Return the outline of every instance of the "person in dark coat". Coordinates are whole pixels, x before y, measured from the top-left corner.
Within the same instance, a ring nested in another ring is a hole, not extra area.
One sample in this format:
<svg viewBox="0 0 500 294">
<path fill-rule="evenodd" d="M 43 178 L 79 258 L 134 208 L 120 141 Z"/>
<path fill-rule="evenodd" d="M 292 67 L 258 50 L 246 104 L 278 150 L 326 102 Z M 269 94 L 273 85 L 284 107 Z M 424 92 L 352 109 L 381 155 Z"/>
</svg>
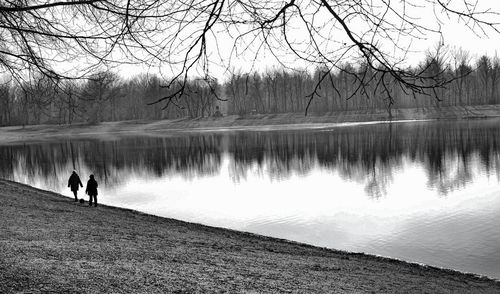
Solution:
<svg viewBox="0 0 500 294">
<path fill-rule="evenodd" d="M 83 187 L 83 185 L 76 171 L 73 171 L 68 181 L 68 187 L 70 187 L 72 192 L 73 192 L 75 200 L 73 201 L 77 202 L 78 201 L 77 194 L 78 189 L 79 191 L 79 186 L 82 187 Z"/>
<path fill-rule="evenodd" d="M 94 205 L 96 208 L 97 204 L 97 197 L 98 193 L 97 191 L 98 183 L 95 181 L 94 176 L 95 175 L 90 175 L 90 178 L 87 183 L 86 188 L 86 194 L 90 195 L 89 196 L 89 206 L 92 206 L 92 202 L 94 202 Z"/>
</svg>

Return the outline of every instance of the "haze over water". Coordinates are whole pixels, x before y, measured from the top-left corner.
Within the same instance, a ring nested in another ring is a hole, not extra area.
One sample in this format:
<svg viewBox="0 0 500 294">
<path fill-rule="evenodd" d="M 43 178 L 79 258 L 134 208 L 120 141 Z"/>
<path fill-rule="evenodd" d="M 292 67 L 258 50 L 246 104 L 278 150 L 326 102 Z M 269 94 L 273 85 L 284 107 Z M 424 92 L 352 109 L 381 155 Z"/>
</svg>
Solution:
<svg viewBox="0 0 500 294">
<path fill-rule="evenodd" d="M 103 203 L 188 221 L 252 232 L 337 249 L 381 255 L 500 278 L 500 132 L 500 119 L 466 121 L 420 122 L 332 127 L 323 129 L 283 131 L 249 131 L 206 133 L 172 137 L 126 137 L 116 140 L 63 140 L 0 146 L 0 176 L 70 196 L 66 180 L 75 168 L 85 184 L 89 174 L 94 173 L 100 185 L 98 200 Z"/>
</svg>

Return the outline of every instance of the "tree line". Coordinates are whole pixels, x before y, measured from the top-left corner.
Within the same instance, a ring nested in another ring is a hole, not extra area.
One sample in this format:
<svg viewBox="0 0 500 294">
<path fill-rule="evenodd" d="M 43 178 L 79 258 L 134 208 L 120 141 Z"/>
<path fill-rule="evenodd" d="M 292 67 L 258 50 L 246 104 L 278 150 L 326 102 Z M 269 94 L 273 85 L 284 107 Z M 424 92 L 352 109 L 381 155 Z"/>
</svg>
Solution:
<svg viewBox="0 0 500 294">
<path fill-rule="evenodd" d="M 113 72 L 105 71 L 96 74 L 87 80 L 65 80 L 56 84 L 48 78 L 42 75 L 34 78 L 30 82 L 14 83 L 5 82 L 0 84 L 0 125 L 62 124 L 83 123 L 93 124 L 106 121 L 135 120 L 152 120 L 188 117 L 204 117 L 214 112 L 215 94 L 218 90 L 216 86 L 212 89 L 206 86 L 204 82 L 195 80 L 190 80 L 184 96 L 169 107 L 163 109 L 157 105 L 153 106 L 149 105 L 159 97 L 167 95 L 174 90 L 162 86 L 160 78 L 154 75 L 139 75 L 125 80 Z"/>
<path fill-rule="evenodd" d="M 335 72 L 317 69 L 312 75 L 305 71 L 291 71 L 279 70 L 269 71 L 263 74 L 255 73 L 234 73 L 224 86 L 228 100 L 228 114 L 272 113 L 303 112 L 309 105 L 309 111 L 318 114 L 340 111 L 386 109 L 390 115 L 393 108 L 420 108 L 448 106 L 461 106 L 495 104 L 500 104 L 500 96 L 498 90 L 500 82 L 500 60 L 498 56 L 490 57 L 485 55 L 473 60 L 469 53 L 463 50 L 456 50 L 447 54 L 438 51 L 437 54 L 428 54 L 426 60 L 409 70 L 423 77 L 433 78 L 439 86 L 429 86 L 426 92 L 416 93 L 403 87 L 392 78 L 372 70 L 365 63 L 357 66 L 347 63 Z M 381 84 L 381 79 L 385 80 L 386 87 Z M 425 88 L 425 81 L 420 82 Z"/>
<path fill-rule="evenodd" d="M 277 69 L 251 73 L 233 72 L 225 82 L 221 83 L 216 80 L 190 79 L 182 83 L 175 83 L 167 87 L 167 83 L 158 76 L 142 74 L 126 79 L 110 71 L 99 72 L 85 80 L 62 80 L 57 83 L 43 75 L 33 77 L 30 81 L 20 82 L 5 80 L 0 85 L 0 125 L 60 124 L 87 123 L 93 124 L 105 121 L 136 120 L 148 120 L 209 117 L 220 107 L 225 115 L 241 115 L 303 112 L 308 109 L 309 113 L 320 114 L 339 111 L 386 109 L 390 115 L 393 108 L 426 108 L 431 107 L 500 104 L 499 86 L 500 82 L 500 60 L 497 56 L 491 57 L 484 55 L 474 60 L 467 51 L 456 50 L 447 54 L 429 54 L 425 61 L 409 70 L 416 72 L 420 76 L 432 77 L 441 87 L 429 87 L 429 91 L 420 93 L 409 91 L 396 82 L 365 65 L 344 64 L 337 72 L 319 68 L 313 73 L 306 71 Z M 170 97 L 165 105 L 154 104 L 163 97 Z M 182 95 L 173 95 L 181 89 Z"/>
</svg>

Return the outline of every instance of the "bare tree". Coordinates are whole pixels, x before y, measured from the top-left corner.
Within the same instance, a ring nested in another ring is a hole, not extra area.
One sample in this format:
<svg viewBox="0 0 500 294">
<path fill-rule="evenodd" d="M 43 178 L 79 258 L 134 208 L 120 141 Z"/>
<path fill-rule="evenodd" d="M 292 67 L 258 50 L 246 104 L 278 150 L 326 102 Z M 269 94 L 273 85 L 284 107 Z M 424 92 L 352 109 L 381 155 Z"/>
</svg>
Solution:
<svg viewBox="0 0 500 294">
<path fill-rule="evenodd" d="M 462 105 L 469 102 L 469 95 L 467 95 L 469 87 L 466 85 L 467 81 L 466 76 L 470 74 L 472 71 L 470 64 L 470 54 L 466 51 L 460 48 L 459 49 L 453 50 L 452 54 L 455 77 L 455 89 L 454 93 L 455 105 Z M 465 95 L 465 100 L 463 99 Z"/>
<path fill-rule="evenodd" d="M 175 86 L 175 90 L 154 102 L 169 102 L 184 95 L 188 79 L 192 75 L 198 75 L 208 81 L 213 80 L 212 69 L 216 63 L 229 67 L 234 59 L 245 56 L 256 61 L 264 51 L 286 67 L 299 61 L 327 68 L 308 98 L 308 104 L 320 94 L 319 85 L 327 77 L 330 70 L 345 70 L 342 65 L 346 58 L 359 58 L 373 72 L 369 75 L 352 75 L 356 83 L 345 99 L 364 93 L 374 93 L 363 89 L 371 82 L 376 82 L 375 92 L 386 96 L 389 107 L 394 103 L 394 84 L 407 94 L 428 94 L 445 85 L 444 81 L 431 76 L 422 76 L 420 72 L 408 71 L 404 62 L 412 42 L 431 34 L 440 34 L 439 23 L 445 18 L 459 19 L 464 26 L 481 35 L 498 31 L 498 13 L 481 7 L 475 0 L 447 1 L 438 0 L 364 1 L 323 0 L 305 1 L 199 0 L 175 1 L 145 0 L 76 0 L 72 1 L 52 0 L 19 0 L 0 2 L 0 68 L 19 79 L 26 78 L 26 72 L 36 71 L 57 80 L 62 77 L 80 77 L 104 66 L 120 64 L 138 64 L 160 67 L 169 78 L 166 87 Z M 419 17 L 426 8 L 434 11 L 434 22 Z M 228 41 L 233 43 L 228 51 Z"/>
<path fill-rule="evenodd" d="M 491 93 L 489 99 L 489 103 L 492 104 L 498 103 L 500 101 L 498 97 L 497 96 L 497 90 L 498 84 L 497 86 L 498 81 L 500 78 L 500 60 L 497 54 L 496 53 L 491 62 L 491 71 L 490 76 L 491 82 Z"/>
<path fill-rule="evenodd" d="M 9 89 L 10 91 L 9 83 L 8 83 L 4 81 L 0 83 L 0 108 L 1 106 L 0 115 L 0 126 L 3 126 L 8 124 L 11 120 L 11 103 Z"/>
<path fill-rule="evenodd" d="M 488 88 L 490 80 L 491 70 L 492 70 L 491 61 L 486 55 L 482 55 L 477 62 L 477 73 L 479 77 L 480 86 L 478 95 L 479 95 L 481 100 L 480 101 L 481 104 L 486 104 L 488 100 Z"/>
<path fill-rule="evenodd" d="M 116 119 L 116 99 L 120 97 L 120 82 L 118 76 L 111 72 L 106 71 L 104 72 L 100 72 L 94 75 L 84 86 L 82 90 L 81 97 L 85 102 L 84 108 L 87 113 L 87 122 L 94 124 L 105 120 L 112 121 Z"/>
</svg>

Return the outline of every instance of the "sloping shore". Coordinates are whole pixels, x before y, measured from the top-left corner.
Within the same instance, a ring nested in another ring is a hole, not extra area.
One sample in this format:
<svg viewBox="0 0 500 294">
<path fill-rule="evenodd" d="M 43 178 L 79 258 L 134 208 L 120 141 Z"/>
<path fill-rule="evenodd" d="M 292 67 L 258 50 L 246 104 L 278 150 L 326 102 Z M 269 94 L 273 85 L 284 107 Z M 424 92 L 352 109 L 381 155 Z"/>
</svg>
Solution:
<svg viewBox="0 0 500 294">
<path fill-rule="evenodd" d="M 304 113 L 262 114 L 249 115 L 244 117 L 235 115 L 218 118 L 177 119 L 173 120 L 147 121 L 129 121 L 105 122 L 95 125 L 80 124 L 66 125 L 41 125 L 0 127 L 0 142 L 5 144 L 28 141 L 37 141 L 58 138 L 101 138 L 108 139 L 118 136 L 135 136 L 140 135 L 167 136 L 197 132 L 205 132 L 247 130 L 283 130 L 290 129 L 323 128 L 334 126 L 340 123 L 352 123 L 384 121 L 388 121 L 389 117 L 385 110 L 369 110 L 365 111 L 347 111 L 322 114 L 311 114 L 305 117 Z M 481 105 L 477 106 L 455 107 L 451 106 L 438 108 L 400 109 L 393 110 L 393 121 L 410 120 L 453 119 L 470 119 L 496 117 L 500 117 L 500 105 Z"/>
<path fill-rule="evenodd" d="M 354 254 L 310 246 L 282 240 L 152 216 L 129 210 L 106 206 L 90 207 L 75 203 L 71 199 L 55 193 L 0 179 L 0 293 L 42 293 L 46 292 L 85 293 L 208 293 L 217 292 L 240 293 L 473 293 L 500 293 L 500 282 L 471 275 L 361 254 Z"/>
</svg>

